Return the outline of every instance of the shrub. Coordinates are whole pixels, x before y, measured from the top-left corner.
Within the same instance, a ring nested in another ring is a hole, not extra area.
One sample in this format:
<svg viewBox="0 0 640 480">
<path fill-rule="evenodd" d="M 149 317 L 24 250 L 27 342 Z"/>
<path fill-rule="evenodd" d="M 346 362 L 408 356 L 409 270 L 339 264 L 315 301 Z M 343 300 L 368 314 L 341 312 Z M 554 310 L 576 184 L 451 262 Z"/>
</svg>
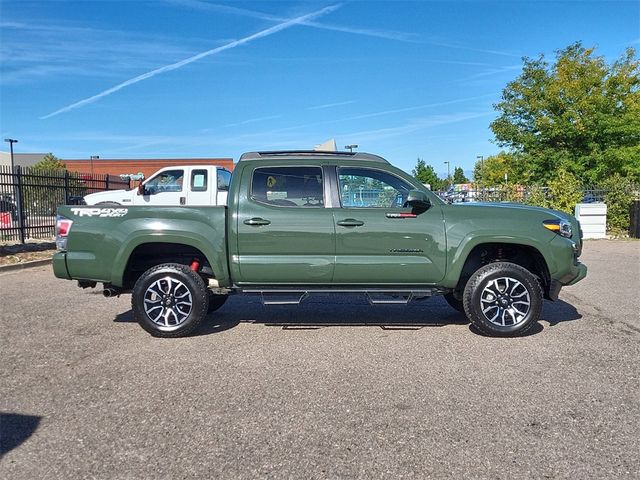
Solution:
<svg viewBox="0 0 640 480">
<path fill-rule="evenodd" d="M 548 208 L 550 208 L 572 214 L 574 214 L 575 205 L 580 202 L 583 196 L 581 184 L 577 177 L 564 169 L 559 169 L 553 179 L 549 182 L 548 199 Z"/>
<path fill-rule="evenodd" d="M 631 205 L 635 195 L 634 194 L 632 181 L 628 177 L 624 177 L 617 173 L 615 173 L 604 182 L 603 187 L 606 191 L 604 200 L 607 205 L 607 231 L 611 234 L 617 236 L 626 235 L 629 229 L 630 223 L 630 215 Z"/>
<path fill-rule="evenodd" d="M 549 202 L 547 196 L 547 191 L 548 189 L 539 185 L 531 185 L 527 190 L 527 194 L 525 199 L 525 203 L 531 205 L 549 208 Z"/>
</svg>

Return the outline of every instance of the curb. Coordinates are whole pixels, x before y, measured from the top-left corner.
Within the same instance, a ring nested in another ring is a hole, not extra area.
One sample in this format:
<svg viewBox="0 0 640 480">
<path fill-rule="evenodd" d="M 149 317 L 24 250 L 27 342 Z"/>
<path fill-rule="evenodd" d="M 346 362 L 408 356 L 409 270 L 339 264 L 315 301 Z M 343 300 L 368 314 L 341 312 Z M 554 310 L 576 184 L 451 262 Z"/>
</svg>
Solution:
<svg viewBox="0 0 640 480">
<path fill-rule="evenodd" d="M 42 260 L 39 260 L 21 263 L 0 266 L 0 273 L 2 273 L 20 270 L 27 269 L 33 267 L 44 266 L 52 263 L 52 259 L 46 259 Z"/>
</svg>

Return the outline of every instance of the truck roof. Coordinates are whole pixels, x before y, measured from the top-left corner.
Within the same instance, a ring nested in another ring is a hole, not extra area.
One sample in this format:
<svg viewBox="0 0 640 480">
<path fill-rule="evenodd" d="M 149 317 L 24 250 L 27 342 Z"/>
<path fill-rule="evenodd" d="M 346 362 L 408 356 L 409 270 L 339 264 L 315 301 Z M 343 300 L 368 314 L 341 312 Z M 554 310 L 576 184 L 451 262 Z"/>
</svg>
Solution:
<svg viewBox="0 0 640 480">
<path fill-rule="evenodd" d="M 271 151 L 249 152 L 245 153 L 240 157 L 239 162 L 252 160 L 271 159 L 297 159 L 311 157 L 327 159 L 326 158 L 342 159 L 347 158 L 355 160 L 364 160 L 389 164 L 387 160 L 377 155 L 361 152 L 333 151 L 301 150 L 288 150 L 286 151 Z"/>
</svg>

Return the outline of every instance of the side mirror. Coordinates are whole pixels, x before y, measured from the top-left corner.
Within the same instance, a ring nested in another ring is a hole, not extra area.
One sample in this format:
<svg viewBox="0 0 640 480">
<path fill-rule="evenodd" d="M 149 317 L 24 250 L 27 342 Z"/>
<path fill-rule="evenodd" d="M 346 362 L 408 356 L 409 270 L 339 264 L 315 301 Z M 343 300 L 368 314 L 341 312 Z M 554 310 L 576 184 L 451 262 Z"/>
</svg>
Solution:
<svg viewBox="0 0 640 480">
<path fill-rule="evenodd" d="M 145 186 L 141 181 L 140 184 L 138 186 L 138 195 L 144 195 L 148 194 L 148 193 L 145 188 Z"/>
<path fill-rule="evenodd" d="M 423 192 L 419 190 L 411 190 L 408 194 L 407 199 L 404 205 L 405 207 L 409 206 L 413 209 L 415 213 L 422 213 L 427 210 L 431 207 L 431 203 L 427 195 Z"/>
</svg>

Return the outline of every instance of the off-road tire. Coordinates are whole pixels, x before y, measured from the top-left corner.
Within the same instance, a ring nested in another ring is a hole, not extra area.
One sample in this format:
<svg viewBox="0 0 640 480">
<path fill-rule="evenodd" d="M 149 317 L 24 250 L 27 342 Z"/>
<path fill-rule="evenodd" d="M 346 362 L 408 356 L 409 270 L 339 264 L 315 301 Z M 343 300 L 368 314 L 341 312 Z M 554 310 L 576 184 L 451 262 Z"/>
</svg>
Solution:
<svg viewBox="0 0 640 480">
<path fill-rule="evenodd" d="M 208 292 L 204 280 L 195 272 L 185 265 L 170 263 L 155 266 L 149 269 L 136 281 L 132 293 L 132 308 L 135 320 L 139 323 L 142 328 L 155 337 L 174 338 L 187 336 L 196 330 L 206 315 L 209 302 Z M 166 312 L 167 308 L 178 313 L 168 315 L 168 319 L 174 318 L 175 325 L 160 325 L 161 319 L 151 317 L 159 313 Z M 165 296 L 156 295 L 155 292 L 159 292 Z M 165 300 L 169 305 L 165 306 Z"/>
<path fill-rule="evenodd" d="M 539 320 L 543 304 L 543 293 L 537 277 L 521 266 L 507 262 L 497 262 L 483 266 L 472 275 L 465 288 L 463 298 L 464 309 L 467 316 L 474 326 L 484 334 L 503 337 L 523 335 Z M 488 318 L 495 313 L 499 314 L 498 323 L 502 317 L 513 323 L 502 326 Z M 512 307 L 525 311 L 525 302 L 528 298 L 529 305 L 524 316 Z M 501 285 L 513 285 L 505 288 L 506 293 L 500 292 Z M 483 305 L 487 311 L 483 314 Z M 500 293 L 494 296 L 493 291 Z M 513 295 L 509 295 L 509 287 Z M 504 280 L 509 279 L 510 283 Z"/>
<path fill-rule="evenodd" d="M 444 295 L 443 295 L 448 304 L 454 309 L 463 314 L 466 315 L 466 313 L 464 309 L 463 300 L 460 300 L 455 297 L 453 293 L 448 293 Z"/>
<path fill-rule="evenodd" d="M 229 296 L 227 295 L 215 294 L 210 291 L 208 293 L 209 301 L 207 313 L 211 313 L 217 310 L 222 307 L 227 300 Z"/>
</svg>

